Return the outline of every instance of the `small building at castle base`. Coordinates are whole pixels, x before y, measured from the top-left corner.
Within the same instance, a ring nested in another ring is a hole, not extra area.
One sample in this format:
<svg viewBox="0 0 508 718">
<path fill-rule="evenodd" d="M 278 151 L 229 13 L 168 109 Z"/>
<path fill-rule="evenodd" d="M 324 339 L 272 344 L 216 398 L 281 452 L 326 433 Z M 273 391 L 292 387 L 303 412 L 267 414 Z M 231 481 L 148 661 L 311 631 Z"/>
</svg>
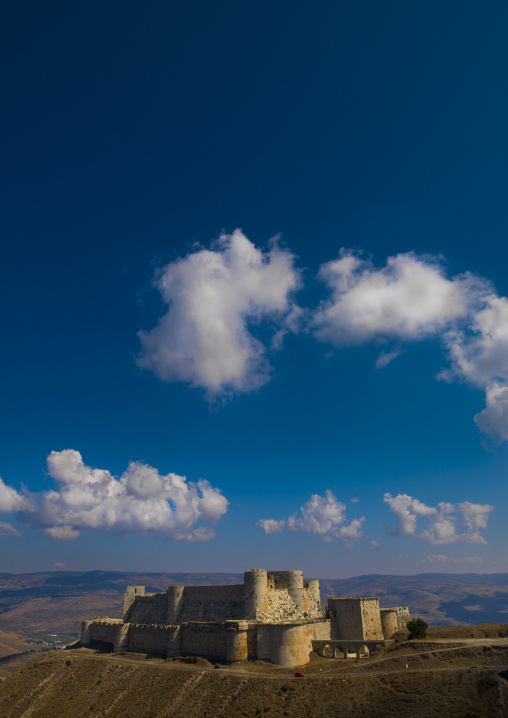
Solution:
<svg viewBox="0 0 508 718">
<path fill-rule="evenodd" d="M 123 620 L 100 617 L 82 622 L 81 645 L 93 647 L 106 647 L 112 651 L 144 652 L 165 657 L 200 656 L 213 660 L 235 662 L 250 658 L 265 660 L 281 666 L 303 665 L 308 662 L 310 651 L 315 650 L 324 655 L 361 655 L 362 650 L 385 644 L 396 632 L 405 628 L 410 615 L 407 607 L 379 609 L 379 598 L 330 598 L 325 611 L 321 608 L 319 580 L 304 581 L 302 571 L 267 571 L 263 569 L 253 569 L 244 573 L 244 584 L 229 586 L 169 586 L 165 593 L 146 594 L 143 586 L 129 586 L 125 595 Z"/>
</svg>

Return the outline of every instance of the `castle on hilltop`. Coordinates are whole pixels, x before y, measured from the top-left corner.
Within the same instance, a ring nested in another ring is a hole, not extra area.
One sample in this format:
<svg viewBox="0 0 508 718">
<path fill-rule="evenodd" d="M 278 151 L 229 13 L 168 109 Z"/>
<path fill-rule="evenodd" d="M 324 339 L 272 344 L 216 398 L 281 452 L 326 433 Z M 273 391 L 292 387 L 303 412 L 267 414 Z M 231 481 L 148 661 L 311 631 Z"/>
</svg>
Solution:
<svg viewBox="0 0 508 718">
<path fill-rule="evenodd" d="M 252 658 L 270 661 L 283 666 L 307 664 L 311 650 L 333 657 L 355 655 L 359 657 L 375 647 L 390 641 L 396 632 L 405 628 L 409 617 L 408 607 L 379 608 L 379 598 L 329 598 L 325 612 L 321 607 L 319 580 L 304 580 L 301 571 L 267 571 L 263 569 L 252 569 L 244 573 L 244 584 L 219 586 L 171 586 L 163 593 L 145 594 L 145 586 L 129 586 L 125 595 L 123 620 L 100 617 L 82 622 L 81 645 L 107 648 L 114 651 L 135 651 L 160 655 L 165 657 L 198 656 L 231 662 Z"/>
</svg>

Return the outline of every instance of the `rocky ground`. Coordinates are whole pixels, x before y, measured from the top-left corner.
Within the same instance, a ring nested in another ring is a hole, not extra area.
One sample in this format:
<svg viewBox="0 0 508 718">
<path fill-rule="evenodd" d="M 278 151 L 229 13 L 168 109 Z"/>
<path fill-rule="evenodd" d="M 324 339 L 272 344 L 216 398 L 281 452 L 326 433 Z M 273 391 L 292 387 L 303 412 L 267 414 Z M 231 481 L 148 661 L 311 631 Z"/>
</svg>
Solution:
<svg viewBox="0 0 508 718">
<path fill-rule="evenodd" d="M 42 660 L 23 667 L 0 684 L 0 717 L 5 718 L 98 718 L 104 716 L 115 718 L 209 718 L 268 715 L 273 716 L 347 718 L 360 715 L 364 718 L 508 718 L 508 640 L 498 640 L 488 645 L 472 643 L 403 642 L 368 659 L 356 660 L 327 659 L 316 656 L 303 668 L 305 678 L 295 678 L 292 671 L 259 661 L 241 663 L 216 669 L 204 659 L 163 661 L 130 654 L 114 656 L 97 654 L 89 650 L 47 653 Z"/>
</svg>

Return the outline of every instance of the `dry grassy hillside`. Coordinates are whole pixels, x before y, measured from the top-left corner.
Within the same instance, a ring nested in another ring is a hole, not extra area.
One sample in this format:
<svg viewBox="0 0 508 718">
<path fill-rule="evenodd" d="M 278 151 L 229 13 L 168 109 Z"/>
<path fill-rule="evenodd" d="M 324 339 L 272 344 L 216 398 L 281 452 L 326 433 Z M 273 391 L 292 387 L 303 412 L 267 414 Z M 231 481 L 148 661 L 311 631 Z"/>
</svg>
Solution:
<svg viewBox="0 0 508 718">
<path fill-rule="evenodd" d="M 29 649 L 30 647 L 25 641 L 16 634 L 0 631 L 0 659 L 13 654 L 21 653 Z"/>
<path fill-rule="evenodd" d="M 24 668 L 0 684 L 0 716 L 12 718 L 98 718 L 102 716 L 113 718 L 209 718 L 269 715 L 274 718 L 289 716 L 293 718 L 321 717 L 406 718 L 506 718 L 508 714 L 508 684 L 500 670 L 472 670 L 450 666 L 446 669 L 434 668 L 418 670 L 413 660 L 412 670 L 378 671 L 376 675 L 366 675 L 367 667 L 361 672 L 318 673 L 302 679 L 285 676 L 226 673 L 207 669 L 203 666 L 179 668 L 167 664 L 146 666 L 117 663 L 105 659 L 49 654 L 44 660 Z"/>
<path fill-rule="evenodd" d="M 482 624 L 467 626 L 438 626 L 428 628 L 427 635 L 428 639 L 441 638 L 451 639 L 456 638 L 487 638 L 508 637 L 508 623 L 500 624 Z"/>
<path fill-rule="evenodd" d="M 23 665 L 41 659 L 44 653 L 41 647 L 32 645 L 16 634 L 0 631 L 0 678 L 8 676 L 17 670 Z"/>
</svg>

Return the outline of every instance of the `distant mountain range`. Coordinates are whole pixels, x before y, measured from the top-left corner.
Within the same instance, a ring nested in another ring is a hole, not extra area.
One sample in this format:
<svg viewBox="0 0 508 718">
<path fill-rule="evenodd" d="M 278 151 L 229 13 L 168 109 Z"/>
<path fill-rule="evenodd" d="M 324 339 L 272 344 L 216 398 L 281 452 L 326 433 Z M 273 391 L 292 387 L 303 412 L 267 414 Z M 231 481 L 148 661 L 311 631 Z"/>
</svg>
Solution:
<svg viewBox="0 0 508 718">
<path fill-rule="evenodd" d="M 207 573 L 143 573 L 95 571 L 87 572 L 58 572 L 23 574 L 0 574 L 0 629 L 34 637 L 57 634 L 67 638 L 78 635 L 81 620 L 99 615 L 121 617 L 125 587 L 132 584 L 145 585 L 147 592 L 164 591 L 169 584 L 186 585 L 228 585 L 243 582 L 243 574 Z M 460 574 L 428 573 L 410 576 L 368 575 L 339 580 L 321 579 L 321 595 L 323 605 L 329 596 L 379 596 L 381 607 L 408 605 L 412 615 L 422 617 L 431 625 L 503 623 L 508 621 L 508 574 Z"/>
</svg>

